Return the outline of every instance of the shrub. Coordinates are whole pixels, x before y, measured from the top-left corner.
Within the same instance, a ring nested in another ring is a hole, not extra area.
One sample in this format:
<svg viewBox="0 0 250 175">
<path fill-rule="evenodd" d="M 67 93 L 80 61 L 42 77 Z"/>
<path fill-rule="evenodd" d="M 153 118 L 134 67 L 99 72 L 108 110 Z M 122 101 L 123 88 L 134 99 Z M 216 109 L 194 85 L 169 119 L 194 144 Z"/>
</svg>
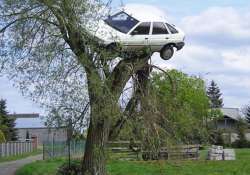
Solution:
<svg viewBox="0 0 250 175">
<path fill-rule="evenodd" d="M 68 163 L 63 164 L 61 167 L 59 167 L 57 174 L 58 175 L 81 175 L 81 166 L 79 161 L 73 161 L 70 163 L 70 168 Z"/>
</svg>

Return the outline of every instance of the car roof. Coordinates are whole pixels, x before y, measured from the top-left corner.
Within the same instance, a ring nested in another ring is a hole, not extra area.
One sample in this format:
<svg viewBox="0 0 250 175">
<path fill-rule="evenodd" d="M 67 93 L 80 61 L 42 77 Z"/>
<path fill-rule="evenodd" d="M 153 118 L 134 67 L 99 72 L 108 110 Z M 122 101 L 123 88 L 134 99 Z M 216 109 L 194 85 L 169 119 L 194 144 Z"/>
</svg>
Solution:
<svg viewBox="0 0 250 175">
<path fill-rule="evenodd" d="M 140 21 L 141 22 L 154 22 L 152 21 L 159 22 L 167 22 L 165 13 L 159 9 L 155 7 L 149 5 L 133 4 L 129 4 L 123 7 L 122 7 L 121 11 L 123 11 L 134 18 Z"/>
</svg>

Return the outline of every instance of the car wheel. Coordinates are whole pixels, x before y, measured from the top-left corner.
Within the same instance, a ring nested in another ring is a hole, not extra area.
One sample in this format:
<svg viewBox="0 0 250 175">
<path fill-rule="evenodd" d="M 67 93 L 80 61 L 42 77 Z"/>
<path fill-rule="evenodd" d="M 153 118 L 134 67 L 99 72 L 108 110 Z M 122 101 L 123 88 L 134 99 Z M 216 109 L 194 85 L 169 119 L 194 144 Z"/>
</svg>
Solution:
<svg viewBox="0 0 250 175">
<path fill-rule="evenodd" d="M 174 51 L 173 46 L 169 45 L 166 46 L 161 50 L 160 55 L 162 59 L 167 60 L 171 59 L 174 53 Z"/>
</svg>

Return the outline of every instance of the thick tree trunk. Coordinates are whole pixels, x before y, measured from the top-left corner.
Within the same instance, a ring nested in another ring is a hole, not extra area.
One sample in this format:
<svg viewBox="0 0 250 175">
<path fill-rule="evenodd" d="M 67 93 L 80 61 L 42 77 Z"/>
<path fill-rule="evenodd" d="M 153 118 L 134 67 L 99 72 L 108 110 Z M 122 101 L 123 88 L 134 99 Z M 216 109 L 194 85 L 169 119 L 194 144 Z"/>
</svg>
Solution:
<svg viewBox="0 0 250 175">
<path fill-rule="evenodd" d="M 108 138 L 108 130 L 109 126 L 107 121 L 103 120 L 96 123 L 94 123 L 91 119 L 88 131 L 85 153 L 84 158 L 82 164 L 82 174 L 85 175 L 105 175 L 107 174 L 106 169 L 106 165 L 105 160 L 106 162 L 105 153 L 105 146 L 107 142 Z"/>
</svg>

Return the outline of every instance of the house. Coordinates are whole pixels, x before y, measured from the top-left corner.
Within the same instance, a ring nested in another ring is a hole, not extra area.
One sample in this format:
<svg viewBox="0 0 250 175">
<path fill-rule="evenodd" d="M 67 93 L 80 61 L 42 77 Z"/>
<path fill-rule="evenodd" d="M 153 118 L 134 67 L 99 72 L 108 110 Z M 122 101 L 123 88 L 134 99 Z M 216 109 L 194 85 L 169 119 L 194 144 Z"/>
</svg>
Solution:
<svg viewBox="0 0 250 175">
<path fill-rule="evenodd" d="M 220 109 L 223 115 L 223 118 L 218 120 L 217 123 L 217 128 L 220 129 L 231 130 L 235 130 L 237 126 L 238 121 L 242 119 L 243 119 L 241 115 L 240 114 L 240 110 L 237 108 L 222 108 Z"/>
<path fill-rule="evenodd" d="M 46 122 L 38 115 L 40 114 L 13 114 L 8 116 L 15 118 L 17 120 L 15 121 L 16 125 L 15 127 L 17 130 L 18 140 L 35 139 L 37 139 L 37 142 L 40 147 L 43 143 L 43 142 L 55 140 L 56 141 L 65 141 L 67 138 L 67 129 L 64 127 L 58 128 L 52 127 L 54 128 L 50 128 L 46 126 Z"/>
<path fill-rule="evenodd" d="M 223 118 L 218 120 L 217 121 L 217 128 L 223 130 L 224 140 L 229 143 L 231 143 L 238 139 L 237 129 L 237 125 L 240 120 L 244 119 L 244 118 L 241 114 L 239 109 L 237 108 L 222 108 L 220 109 L 223 115 Z M 245 134 L 247 140 L 250 141 L 250 132 L 248 129 Z"/>
</svg>

